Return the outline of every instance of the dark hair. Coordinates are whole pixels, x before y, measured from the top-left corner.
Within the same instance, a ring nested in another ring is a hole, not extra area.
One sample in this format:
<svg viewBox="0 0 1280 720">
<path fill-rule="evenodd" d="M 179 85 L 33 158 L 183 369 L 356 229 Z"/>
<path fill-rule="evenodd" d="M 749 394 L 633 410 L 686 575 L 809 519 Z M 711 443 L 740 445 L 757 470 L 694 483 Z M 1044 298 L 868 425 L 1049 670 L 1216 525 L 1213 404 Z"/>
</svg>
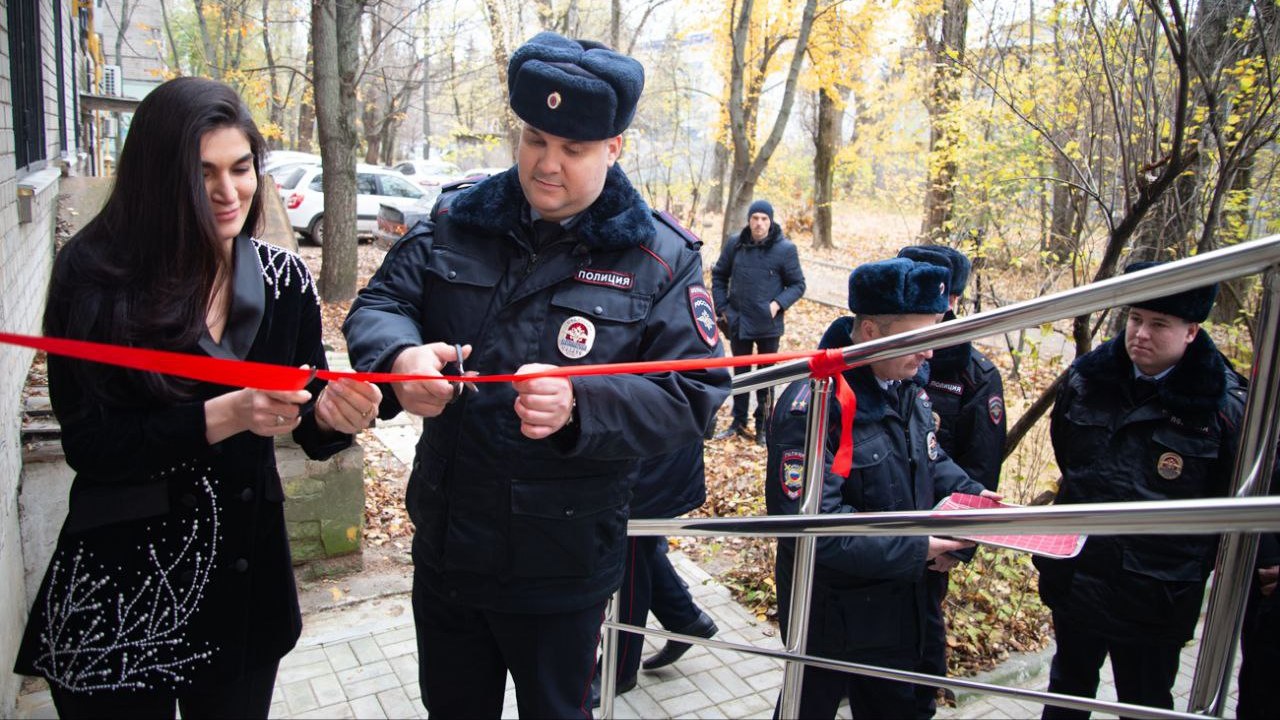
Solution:
<svg viewBox="0 0 1280 720">
<path fill-rule="evenodd" d="M 231 272 L 220 252 L 213 212 L 204 183 L 200 151 L 202 138 L 210 131 L 231 127 L 244 132 L 254 157 L 255 173 L 260 173 L 266 143 L 237 93 L 221 82 L 184 76 L 161 84 L 145 97 L 136 109 L 118 164 L 114 186 L 100 213 L 69 241 L 55 260 L 44 324 L 46 335 L 168 350 L 192 350 L 206 329 L 207 300 L 219 271 Z M 103 399 L 139 402 L 138 392 L 151 400 L 170 401 L 190 397 L 191 382 L 157 374 L 115 370 L 98 363 L 73 363 L 83 388 Z M 255 194 L 246 218 L 245 231 L 257 232 L 261 216 L 261 199 Z"/>
</svg>

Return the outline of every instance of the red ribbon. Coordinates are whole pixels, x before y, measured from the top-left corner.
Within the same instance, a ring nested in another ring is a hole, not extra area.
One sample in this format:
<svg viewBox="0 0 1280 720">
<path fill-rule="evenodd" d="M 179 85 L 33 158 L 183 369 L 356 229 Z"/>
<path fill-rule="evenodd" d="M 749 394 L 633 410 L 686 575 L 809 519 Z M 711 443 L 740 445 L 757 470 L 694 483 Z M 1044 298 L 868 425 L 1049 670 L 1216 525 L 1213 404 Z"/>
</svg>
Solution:
<svg viewBox="0 0 1280 720">
<path fill-rule="evenodd" d="M 853 445 L 852 429 L 856 410 L 856 396 L 842 373 L 847 367 L 841 349 L 827 349 L 810 356 L 809 364 L 812 377 L 819 378 L 835 377 L 837 381 L 836 386 L 836 396 L 841 408 L 841 437 L 839 446 L 833 460 L 832 471 L 842 477 L 849 473 L 852 467 Z"/>
<path fill-rule="evenodd" d="M 812 377 L 837 377 L 837 397 L 842 409 L 842 438 L 832 469 L 843 476 L 849 472 L 852 459 L 852 424 L 856 406 L 856 398 L 841 373 L 846 367 L 840 350 L 786 352 L 741 356 L 566 366 L 520 375 L 444 376 L 323 370 L 316 372 L 310 369 L 149 349 L 126 347 L 89 341 L 23 335 L 0 332 L 0 342 L 30 348 L 68 357 L 149 372 L 156 372 L 220 385 L 276 391 L 302 390 L 315 376 L 328 381 L 342 379 L 379 383 L 431 380 L 462 381 L 477 383 L 511 382 L 546 377 L 563 377 L 674 372 L 722 367 L 739 367 L 808 358 Z"/>
</svg>

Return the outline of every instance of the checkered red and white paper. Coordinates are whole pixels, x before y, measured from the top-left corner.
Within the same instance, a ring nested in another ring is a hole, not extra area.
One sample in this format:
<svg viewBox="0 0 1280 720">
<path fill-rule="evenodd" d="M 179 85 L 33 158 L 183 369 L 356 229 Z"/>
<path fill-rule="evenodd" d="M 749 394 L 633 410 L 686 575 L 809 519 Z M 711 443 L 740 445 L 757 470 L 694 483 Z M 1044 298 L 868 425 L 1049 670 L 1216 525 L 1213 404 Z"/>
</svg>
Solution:
<svg viewBox="0 0 1280 720">
<path fill-rule="evenodd" d="M 1040 535 L 961 535 L 956 537 L 982 543 L 1054 558 L 1070 558 L 1078 554 L 1083 546 L 1087 536 L 1078 534 L 1044 534 Z M 968 494 L 954 493 L 943 499 L 934 509 L 939 510 L 959 510 L 970 509 L 993 510 L 1015 507 L 989 498 Z"/>
</svg>

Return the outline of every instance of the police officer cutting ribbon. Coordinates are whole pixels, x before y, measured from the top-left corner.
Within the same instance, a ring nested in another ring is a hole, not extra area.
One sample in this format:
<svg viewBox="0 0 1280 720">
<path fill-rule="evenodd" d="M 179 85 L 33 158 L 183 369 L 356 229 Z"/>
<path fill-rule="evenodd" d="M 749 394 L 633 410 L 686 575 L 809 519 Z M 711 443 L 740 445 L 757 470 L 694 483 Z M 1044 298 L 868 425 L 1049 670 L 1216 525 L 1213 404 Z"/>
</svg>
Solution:
<svg viewBox="0 0 1280 720">
<path fill-rule="evenodd" d="M 634 375 L 542 378 L 508 384 L 486 384 L 457 398 L 445 380 L 394 384 L 385 392 L 379 414 L 386 419 L 403 409 L 426 418 L 405 499 L 416 527 L 414 601 L 423 702 L 433 717 L 499 717 L 507 671 L 511 671 L 522 717 L 588 717 L 597 638 L 606 600 L 620 585 L 628 510 L 628 479 L 638 458 L 666 453 L 698 441 L 728 392 L 729 374 L 719 369 Z M 478 373 L 531 372 L 551 366 L 723 356 L 695 238 L 642 200 L 617 162 L 645 80 L 641 64 L 600 44 L 542 32 L 513 53 L 507 73 L 511 107 L 523 121 L 516 167 L 472 185 L 447 189 L 430 216 L 394 245 L 343 324 L 354 368 L 437 375 L 445 364 L 463 359 Z"/>
</svg>

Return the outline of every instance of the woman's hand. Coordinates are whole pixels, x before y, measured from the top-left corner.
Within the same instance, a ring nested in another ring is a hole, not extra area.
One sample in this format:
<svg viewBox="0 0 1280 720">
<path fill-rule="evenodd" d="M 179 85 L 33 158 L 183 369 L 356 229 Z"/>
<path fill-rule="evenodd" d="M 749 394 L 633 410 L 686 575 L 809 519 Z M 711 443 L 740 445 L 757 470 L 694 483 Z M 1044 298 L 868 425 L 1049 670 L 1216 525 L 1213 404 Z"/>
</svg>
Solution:
<svg viewBox="0 0 1280 720">
<path fill-rule="evenodd" d="M 241 389 L 211 399 L 205 402 L 206 426 L 206 440 L 213 444 L 246 430 L 265 437 L 272 437 L 292 432 L 300 422 L 301 407 L 312 397 L 307 390 L 287 391 L 271 391 L 252 389 Z"/>
<path fill-rule="evenodd" d="M 329 383 L 321 392 L 315 407 L 317 424 L 322 431 L 352 434 L 370 426 L 376 416 L 382 397 L 381 390 L 375 385 L 369 383 L 345 379 L 340 379 Z"/>
</svg>

